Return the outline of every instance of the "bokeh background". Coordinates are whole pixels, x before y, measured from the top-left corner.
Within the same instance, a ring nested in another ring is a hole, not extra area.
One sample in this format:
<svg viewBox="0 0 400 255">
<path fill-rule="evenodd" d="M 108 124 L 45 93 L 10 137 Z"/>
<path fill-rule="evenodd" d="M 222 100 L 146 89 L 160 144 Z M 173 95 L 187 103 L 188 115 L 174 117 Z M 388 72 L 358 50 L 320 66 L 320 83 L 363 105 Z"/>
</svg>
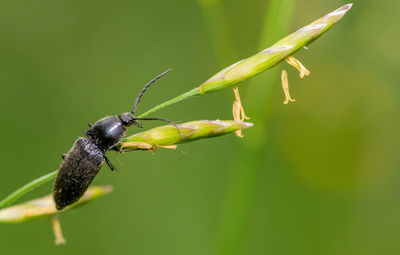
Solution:
<svg viewBox="0 0 400 255">
<path fill-rule="evenodd" d="M 245 132 L 245 138 L 240 139 L 232 135 L 181 145 L 177 151 L 159 150 L 156 155 L 146 152 L 133 152 L 120 155 L 108 153 L 118 170 L 112 173 L 105 166 L 95 180 L 95 184 L 112 184 L 115 192 L 86 206 L 62 214 L 60 218 L 68 244 L 58 247 L 54 245 L 50 222 L 46 219 L 0 226 L 0 254 L 175 254 L 253 254 L 352 254 L 400 254 L 400 188 L 399 129 L 400 91 L 398 79 L 400 60 L 398 24 L 400 1 L 355 1 L 352 10 L 334 27 L 310 46 L 295 55 L 311 70 L 311 76 L 300 80 L 297 73 L 286 64 L 282 64 L 240 85 L 243 104 L 255 126 Z M 118 114 L 131 108 L 139 91 L 147 81 L 171 66 L 175 70 L 147 92 L 138 111 L 142 112 L 159 103 L 199 85 L 222 68 L 265 48 L 284 35 L 301 27 L 346 3 L 345 1 L 247 0 L 96 1 L 0 0 L 0 133 L 1 149 L 0 196 L 4 197 L 21 185 L 58 167 L 61 160 L 60 155 L 68 150 L 87 125 L 106 115 Z M 180 121 L 207 119 L 230 119 L 233 94 L 230 89 L 183 102 L 158 112 L 154 116 Z M 279 80 L 281 68 L 288 69 L 292 95 L 297 101 L 285 106 Z M 52 184 L 48 183 L 25 196 L 18 201 L 31 199 L 51 192 Z M 145 129 L 160 124 L 145 122 Z M 130 134 L 139 131 L 132 127 Z"/>
</svg>

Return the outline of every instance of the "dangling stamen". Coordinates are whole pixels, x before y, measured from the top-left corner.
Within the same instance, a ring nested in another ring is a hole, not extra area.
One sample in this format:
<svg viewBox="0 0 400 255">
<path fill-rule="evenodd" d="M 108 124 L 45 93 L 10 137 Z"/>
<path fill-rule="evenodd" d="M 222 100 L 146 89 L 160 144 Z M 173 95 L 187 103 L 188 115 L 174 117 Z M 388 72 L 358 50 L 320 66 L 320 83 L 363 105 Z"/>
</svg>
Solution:
<svg viewBox="0 0 400 255">
<path fill-rule="evenodd" d="M 161 148 L 176 150 L 177 149 L 177 145 L 156 145 L 158 146 L 154 146 L 151 151 L 153 155 L 155 154 L 156 150 L 160 149 Z"/>
<path fill-rule="evenodd" d="M 304 78 L 304 76 L 306 76 L 310 75 L 310 71 L 298 60 L 292 56 L 290 56 L 285 59 L 287 62 L 287 63 L 291 65 L 299 71 L 299 74 L 300 78 Z"/>
<path fill-rule="evenodd" d="M 177 145 L 158 145 L 154 147 L 154 150 L 156 150 L 160 148 L 170 149 L 175 150 L 177 149 Z"/>
<path fill-rule="evenodd" d="M 124 152 L 139 150 L 146 150 L 150 151 L 154 154 L 156 150 L 161 148 L 170 149 L 174 149 L 174 151 L 177 147 L 177 145 L 156 145 L 154 146 L 150 144 L 142 142 L 122 142 L 121 145 L 120 149 L 123 153 Z M 127 148 L 129 149 L 124 149 Z"/>
<path fill-rule="evenodd" d="M 235 95 L 235 100 L 233 104 L 233 110 L 232 108 L 233 116 L 233 117 L 235 121 L 242 121 L 250 119 L 250 118 L 245 115 L 244 109 L 241 102 L 239 91 L 237 87 L 236 86 L 233 90 Z M 240 138 L 244 137 L 242 133 L 242 130 L 239 130 L 235 131 L 236 136 L 240 137 Z"/>
<path fill-rule="evenodd" d="M 144 142 L 121 142 L 121 145 L 120 150 L 124 150 L 122 149 L 131 147 L 133 149 L 128 149 L 128 151 L 133 150 L 150 150 L 154 147 L 152 145 Z"/>
<path fill-rule="evenodd" d="M 51 221 L 55 237 L 55 244 L 58 245 L 65 244 L 66 242 L 65 237 L 64 239 L 60 223 L 58 217 L 58 215 L 54 215 L 51 217 Z"/>
<path fill-rule="evenodd" d="M 296 101 L 294 100 L 296 99 L 292 99 L 290 95 L 289 88 L 287 73 L 285 70 L 282 70 L 281 79 L 282 83 L 282 87 L 285 95 L 285 99 L 284 104 L 288 104 L 289 101 L 292 102 Z"/>
</svg>

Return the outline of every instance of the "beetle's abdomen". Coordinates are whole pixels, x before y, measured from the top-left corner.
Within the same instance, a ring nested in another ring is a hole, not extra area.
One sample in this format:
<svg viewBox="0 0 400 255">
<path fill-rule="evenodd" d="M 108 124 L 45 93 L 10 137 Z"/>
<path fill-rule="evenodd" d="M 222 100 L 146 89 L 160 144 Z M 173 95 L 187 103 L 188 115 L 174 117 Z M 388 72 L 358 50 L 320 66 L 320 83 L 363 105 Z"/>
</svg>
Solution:
<svg viewBox="0 0 400 255">
<path fill-rule="evenodd" d="M 101 150 L 87 138 L 80 137 L 76 141 L 71 149 L 66 156 L 60 167 L 58 175 L 54 187 L 53 196 L 56 204 L 56 208 L 60 210 L 69 205 L 77 201 L 85 192 L 92 181 L 99 171 L 104 161 L 104 156 Z"/>
</svg>

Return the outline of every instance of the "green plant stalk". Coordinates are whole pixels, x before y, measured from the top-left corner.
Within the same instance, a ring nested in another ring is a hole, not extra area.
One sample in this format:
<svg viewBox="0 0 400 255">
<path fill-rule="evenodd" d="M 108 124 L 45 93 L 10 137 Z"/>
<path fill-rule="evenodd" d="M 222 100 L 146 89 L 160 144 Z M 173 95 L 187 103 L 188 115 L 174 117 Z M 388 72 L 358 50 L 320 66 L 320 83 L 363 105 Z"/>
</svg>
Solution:
<svg viewBox="0 0 400 255">
<path fill-rule="evenodd" d="M 243 254 L 245 236 L 248 236 L 248 227 L 255 200 L 255 192 L 258 183 L 257 178 L 264 162 L 268 136 L 268 127 L 271 110 L 272 98 L 275 90 L 280 88 L 275 84 L 279 84 L 279 69 L 272 69 L 266 74 L 255 80 L 251 80 L 243 100 L 245 109 L 252 121 L 258 124 L 246 135 L 245 140 L 241 140 L 237 150 L 233 158 L 228 181 L 226 188 L 216 246 L 218 255 L 230 255 Z M 289 27 L 295 3 L 295 0 L 272 0 L 268 2 L 260 43 L 260 48 L 272 42 L 286 33 Z"/>
<path fill-rule="evenodd" d="M 287 57 L 292 55 L 298 50 L 314 41 L 328 30 L 340 20 L 342 19 L 344 15 L 352 6 L 352 4 L 347 4 L 315 21 L 291 34 L 282 39 L 268 48 L 248 58 L 233 64 L 220 71 L 198 87 L 191 90 L 153 108 L 138 117 L 144 117 L 158 110 L 194 96 L 210 93 L 235 85 L 273 67 Z"/>
<path fill-rule="evenodd" d="M 4 208 L 10 204 L 24 194 L 45 183 L 53 179 L 57 176 L 58 170 L 56 170 L 36 179 L 26 184 L 9 195 L 4 199 L 0 201 L 0 209 Z"/>
<path fill-rule="evenodd" d="M 123 150 L 127 150 L 144 149 L 135 145 L 130 145 L 126 143 L 138 143 L 138 142 L 152 145 L 152 148 L 148 148 L 147 150 L 154 150 L 159 146 L 176 144 L 190 142 L 200 139 L 214 137 L 222 135 L 239 130 L 251 127 L 254 124 L 234 121 L 222 121 L 218 120 L 216 121 L 203 120 L 199 121 L 194 121 L 178 125 L 185 139 L 181 139 L 183 138 L 174 126 L 169 125 L 157 127 L 129 137 L 127 137 L 122 140 L 120 145 L 127 145 Z M 4 208 L 24 194 L 37 187 L 53 179 L 57 176 L 58 170 L 52 172 L 34 180 L 26 184 L 8 196 L 0 202 L 0 209 Z"/>
<path fill-rule="evenodd" d="M 199 88 L 195 88 L 191 90 L 174 98 L 167 101 L 157 106 L 138 116 L 140 118 L 146 117 L 154 112 L 155 112 L 168 106 L 179 102 L 187 99 L 201 94 Z"/>
</svg>

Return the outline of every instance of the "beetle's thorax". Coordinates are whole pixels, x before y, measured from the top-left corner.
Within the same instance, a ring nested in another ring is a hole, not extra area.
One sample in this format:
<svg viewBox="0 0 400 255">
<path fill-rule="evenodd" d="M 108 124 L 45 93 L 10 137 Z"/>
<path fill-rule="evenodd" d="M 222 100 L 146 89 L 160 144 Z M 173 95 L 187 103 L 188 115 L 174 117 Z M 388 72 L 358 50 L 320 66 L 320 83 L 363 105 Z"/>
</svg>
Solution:
<svg viewBox="0 0 400 255">
<path fill-rule="evenodd" d="M 112 148 L 118 144 L 125 134 L 126 132 L 125 126 L 119 117 L 115 116 L 110 116 L 99 120 L 85 133 L 91 141 L 100 149 L 105 153 Z"/>
</svg>

